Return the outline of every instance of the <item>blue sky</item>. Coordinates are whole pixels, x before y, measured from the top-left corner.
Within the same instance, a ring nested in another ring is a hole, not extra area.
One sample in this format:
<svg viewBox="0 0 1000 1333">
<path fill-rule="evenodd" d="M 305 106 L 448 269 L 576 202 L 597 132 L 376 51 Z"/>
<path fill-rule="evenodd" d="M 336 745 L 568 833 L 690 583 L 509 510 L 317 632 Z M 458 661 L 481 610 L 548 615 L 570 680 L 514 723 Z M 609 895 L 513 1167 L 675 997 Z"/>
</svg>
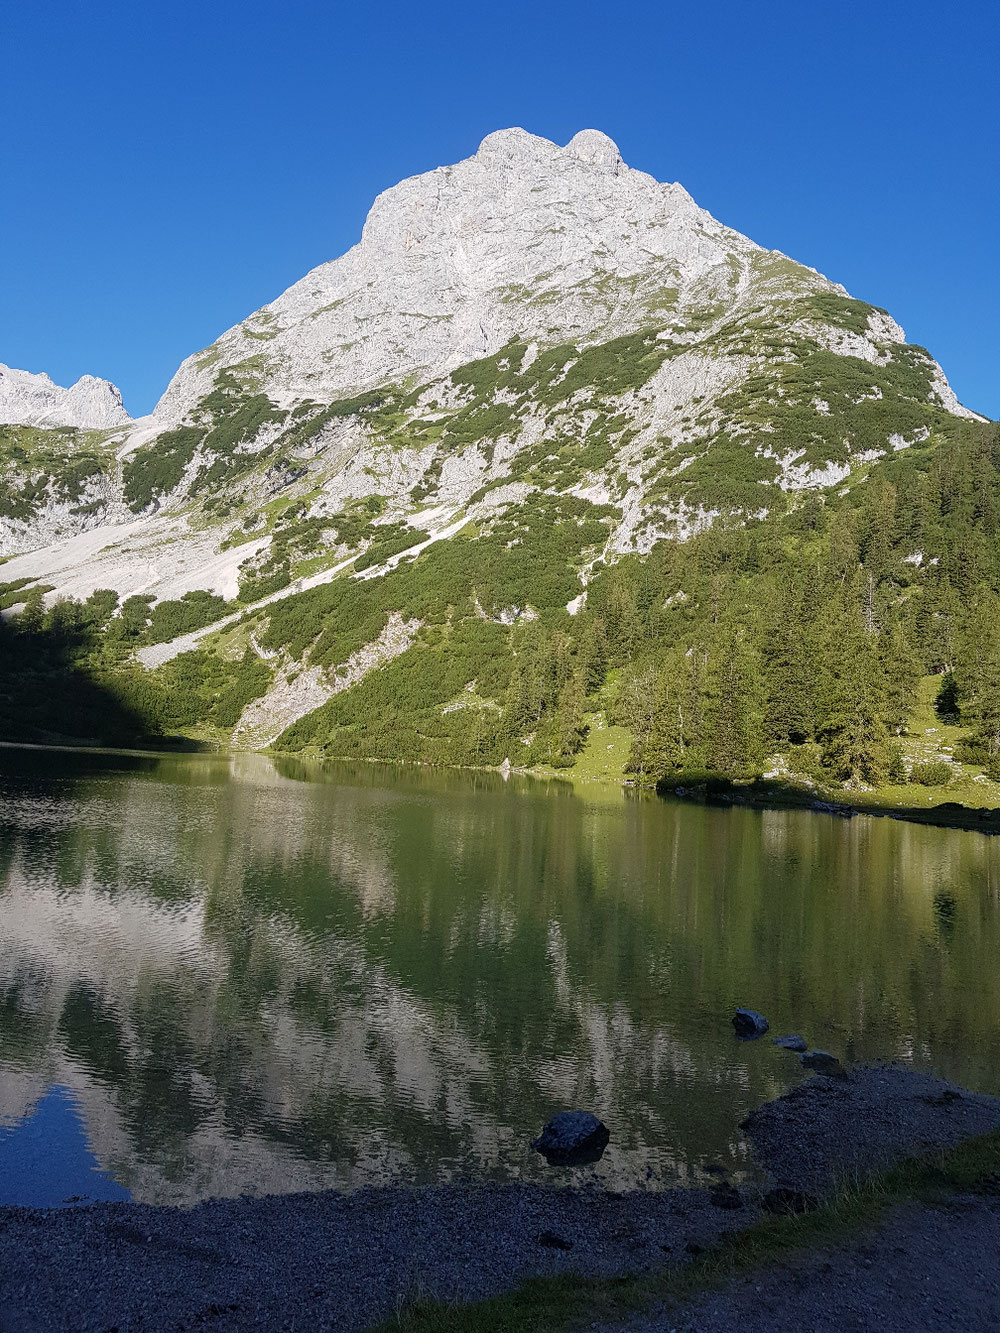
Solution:
<svg viewBox="0 0 1000 1333">
<path fill-rule="evenodd" d="M 582 127 L 597 127 L 616 139 L 627 163 L 683 185 L 721 221 L 842 281 L 853 294 L 886 308 L 940 360 L 963 402 L 1000 418 L 1000 82 L 997 71 L 1000 7 L 995 0 L 944 5 L 926 0 L 633 0 L 627 5 L 510 0 L 503 6 L 426 2 L 154 0 L 35 0 L 6 8 L 0 53 L 0 113 L 4 130 L 0 175 L 0 360 L 68 383 L 87 371 L 116 381 L 134 415 L 150 410 L 179 362 L 304 274 L 354 244 L 373 196 L 403 177 L 470 155 L 489 130 L 516 124 L 562 143 Z"/>
</svg>

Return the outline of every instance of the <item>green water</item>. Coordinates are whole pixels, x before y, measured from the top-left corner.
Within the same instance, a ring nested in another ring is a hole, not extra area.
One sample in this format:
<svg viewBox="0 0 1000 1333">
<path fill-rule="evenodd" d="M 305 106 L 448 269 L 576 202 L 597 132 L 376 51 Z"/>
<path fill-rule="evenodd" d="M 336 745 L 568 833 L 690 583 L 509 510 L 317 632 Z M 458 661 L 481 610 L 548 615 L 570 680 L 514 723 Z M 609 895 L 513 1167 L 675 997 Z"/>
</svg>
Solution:
<svg viewBox="0 0 1000 1333">
<path fill-rule="evenodd" d="M 798 1059 L 763 1042 L 739 1044 L 728 1021 L 736 1003 L 762 1009 L 776 1033 L 794 1030 L 850 1061 L 897 1057 L 984 1091 L 1000 1092 L 1000 842 L 982 836 L 875 819 L 704 808 L 617 791 L 472 774 L 346 765 L 319 767 L 261 757 L 130 757 L 0 750 L 0 1114 L 8 1150 L 0 1155 L 0 1201 L 19 1201 L 18 1134 L 53 1089 L 75 1109 L 75 1127 L 104 1178 L 149 1201 L 189 1202 L 206 1195 L 458 1178 L 553 1178 L 527 1143 L 554 1109 L 583 1106 L 599 1113 L 613 1131 L 608 1154 L 586 1174 L 614 1187 L 667 1185 L 719 1162 L 738 1170 L 745 1160 L 737 1123 L 751 1108 L 799 1081 Z"/>
</svg>

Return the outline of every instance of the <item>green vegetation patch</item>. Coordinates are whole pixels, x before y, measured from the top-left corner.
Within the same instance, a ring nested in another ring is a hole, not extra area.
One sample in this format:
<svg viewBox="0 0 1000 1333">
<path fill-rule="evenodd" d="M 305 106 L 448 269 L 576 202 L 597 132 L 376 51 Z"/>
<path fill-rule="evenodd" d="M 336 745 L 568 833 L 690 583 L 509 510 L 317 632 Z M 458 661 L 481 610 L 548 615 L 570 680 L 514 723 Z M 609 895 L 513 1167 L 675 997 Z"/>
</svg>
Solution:
<svg viewBox="0 0 1000 1333">
<path fill-rule="evenodd" d="M 356 559 L 354 567 L 357 572 L 377 565 L 427 540 L 431 534 L 424 530 L 412 527 L 402 521 L 371 529 L 373 540 L 371 546 Z"/>
<path fill-rule="evenodd" d="M 193 590 L 182 595 L 181 599 L 160 601 L 152 609 L 149 625 L 144 636 L 146 642 L 150 644 L 166 642 L 219 620 L 231 609 L 223 597 L 204 590 Z"/>
<path fill-rule="evenodd" d="M 189 424 L 161 434 L 147 445 L 140 447 L 126 460 L 123 471 L 124 498 L 133 512 L 139 512 L 177 487 L 196 453 L 201 450 L 206 460 L 199 469 L 193 483 L 195 490 L 212 493 L 244 475 L 275 452 L 275 443 L 254 450 L 250 448 L 267 425 L 283 423 L 287 415 L 262 393 L 249 393 L 235 373 L 234 368 L 219 371 L 212 391 L 200 402 L 192 414 L 198 424 Z"/>
<path fill-rule="evenodd" d="M 864 336 L 868 333 L 869 317 L 872 313 L 887 315 L 887 311 L 835 292 L 820 292 L 801 298 L 800 306 L 807 313 L 815 316 L 827 324 L 845 331 Z"/>
<path fill-rule="evenodd" d="M 82 431 L 74 427 L 31 427 L 0 424 L 0 517 L 22 522 L 30 522 L 47 503 L 72 504 L 82 499 L 90 485 L 102 481 L 109 485 L 114 468 L 113 456 L 102 447 L 102 433 Z M 103 506 L 103 500 L 92 502 L 95 509 Z"/>
</svg>

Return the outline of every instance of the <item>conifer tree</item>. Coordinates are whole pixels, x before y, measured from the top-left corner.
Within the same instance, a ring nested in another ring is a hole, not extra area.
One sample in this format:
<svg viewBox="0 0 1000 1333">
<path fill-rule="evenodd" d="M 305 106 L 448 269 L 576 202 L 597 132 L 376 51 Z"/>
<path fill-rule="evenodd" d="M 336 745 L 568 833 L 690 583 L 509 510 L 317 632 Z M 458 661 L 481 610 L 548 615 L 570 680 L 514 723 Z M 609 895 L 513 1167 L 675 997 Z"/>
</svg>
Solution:
<svg viewBox="0 0 1000 1333">
<path fill-rule="evenodd" d="M 635 773 L 641 781 L 650 776 L 658 776 L 653 765 L 653 737 L 657 724 L 657 696 L 658 688 L 657 673 L 653 664 L 648 663 L 641 669 L 633 669 L 626 674 L 622 682 L 619 701 L 622 720 L 632 733 L 633 741 L 625 771 Z"/>
<path fill-rule="evenodd" d="M 763 758 L 763 698 L 760 658 L 745 626 L 728 626 L 718 635 L 715 648 L 710 655 L 706 689 L 706 726 L 705 759 L 709 767 L 728 774 L 746 776 L 760 771 Z"/>
<path fill-rule="evenodd" d="M 874 586 L 890 574 L 896 534 L 896 488 L 885 479 L 878 479 L 866 492 L 860 523 L 863 531 L 860 553 L 861 558 Z"/>
<path fill-rule="evenodd" d="M 604 683 L 607 670 L 608 647 L 604 620 L 596 616 L 588 616 L 584 628 L 577 653 L 579 668 L 582 674 L 585 691 L 588 695 L 599 689 Z"/>
<path fill-rule="evenodd" d="M 557 733 L 556 753 L 559 760 L 568 762 L 579 750 L 587 734 L 588 729 L 585 719 L 585 707 L 586 693 L 583 678 L 580 673 L 574 673 L 565 683 L 558 698 L 556 710 L 556 723 Z"/>
<path fill-rule="evenodd" d="M 664 659 L 655 667 L 649 666 L 630 681 L 630 715 L 633 742 L 626 768 L 627 772 L 637 773 L 641 780 L 658 778 L 682 765 L 684 757 L 683 714 L 679 681 L 683 676 L 669 659 Z"/>
<path fill-rule="evenodd" d="M 879 638 L 876 651 L 879 671 L 884 681 L 884 719 L 890 733 L 897 736 L 905 733 L 914 698 L 916 687 L 921 674 L 920 665 L 901 621 L 897 620 Z"/>
<path fill-rule="evenodd" d="M 781 584 L 773 591 L 770 603 L 765 609 L 762 660 L 764 699 L 764 742 L 768 752 L 783 748 L 790 743 L 802 743 L 813 734 L 815 718 L 806 626 L 801 596 L 789 580 Z"/>
<path fill-rule="evenodd" d="M 44 619 L 44 595 L 37 585 L 28 590 L 23 607 L 18 618 L 18 630 L 23 633 L 32 634 L 38 633 L 42 630 Z"/>
<path fill-rule="evenodd" d="M 886 710 L 885 683 L 878 659 L 876 642 L 865 630 L 856 606 L 848 605 L 835 619 L 835 633 L 830 641 L 832 692 L 826 715 L 818 732 L 824 767 L 835 781 L 850 784 L 878 785 L 888 780 L 894 767 L 894 754 L 884 716 Z"/>
</svg>

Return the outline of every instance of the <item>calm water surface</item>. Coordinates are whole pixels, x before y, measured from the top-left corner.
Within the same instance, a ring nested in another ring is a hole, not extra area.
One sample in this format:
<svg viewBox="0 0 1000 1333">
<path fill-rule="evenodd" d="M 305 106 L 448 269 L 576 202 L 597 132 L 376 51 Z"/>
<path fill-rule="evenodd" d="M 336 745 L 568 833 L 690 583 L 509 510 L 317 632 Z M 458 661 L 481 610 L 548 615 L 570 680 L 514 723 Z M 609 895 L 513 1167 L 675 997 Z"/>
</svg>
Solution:
<svg viewBox="0 0 1000 1333">
<path fill-rule="evenodd" d="M 702 808 L 606 789 L 367 766 L 313 766 L 259 757 L 145 757 L 0 751 L 0 1202 L 54 1203 L 86 1196 L 188 1203 L 207 1195 L 466 1178 L 550 1178 L 527 1142 L 556 1108 L 591 1107 L 612 1127 L 612 1147 L 590 1175 L 614 1186 L 673 1184 L 715 1162 L 743 1166 L 738 1120 L 800 1079 L 797 1059 L 764 1043 L 738 1044 L 728 1021 L 734 1004 L 750 1004 L 770 1016 L 773 1032 L 794 1030 L 851 1060 L 897 1057 L 984 1091 L 1000 1092 L 1000 840 L 876 819 Z"/>
</svg>

